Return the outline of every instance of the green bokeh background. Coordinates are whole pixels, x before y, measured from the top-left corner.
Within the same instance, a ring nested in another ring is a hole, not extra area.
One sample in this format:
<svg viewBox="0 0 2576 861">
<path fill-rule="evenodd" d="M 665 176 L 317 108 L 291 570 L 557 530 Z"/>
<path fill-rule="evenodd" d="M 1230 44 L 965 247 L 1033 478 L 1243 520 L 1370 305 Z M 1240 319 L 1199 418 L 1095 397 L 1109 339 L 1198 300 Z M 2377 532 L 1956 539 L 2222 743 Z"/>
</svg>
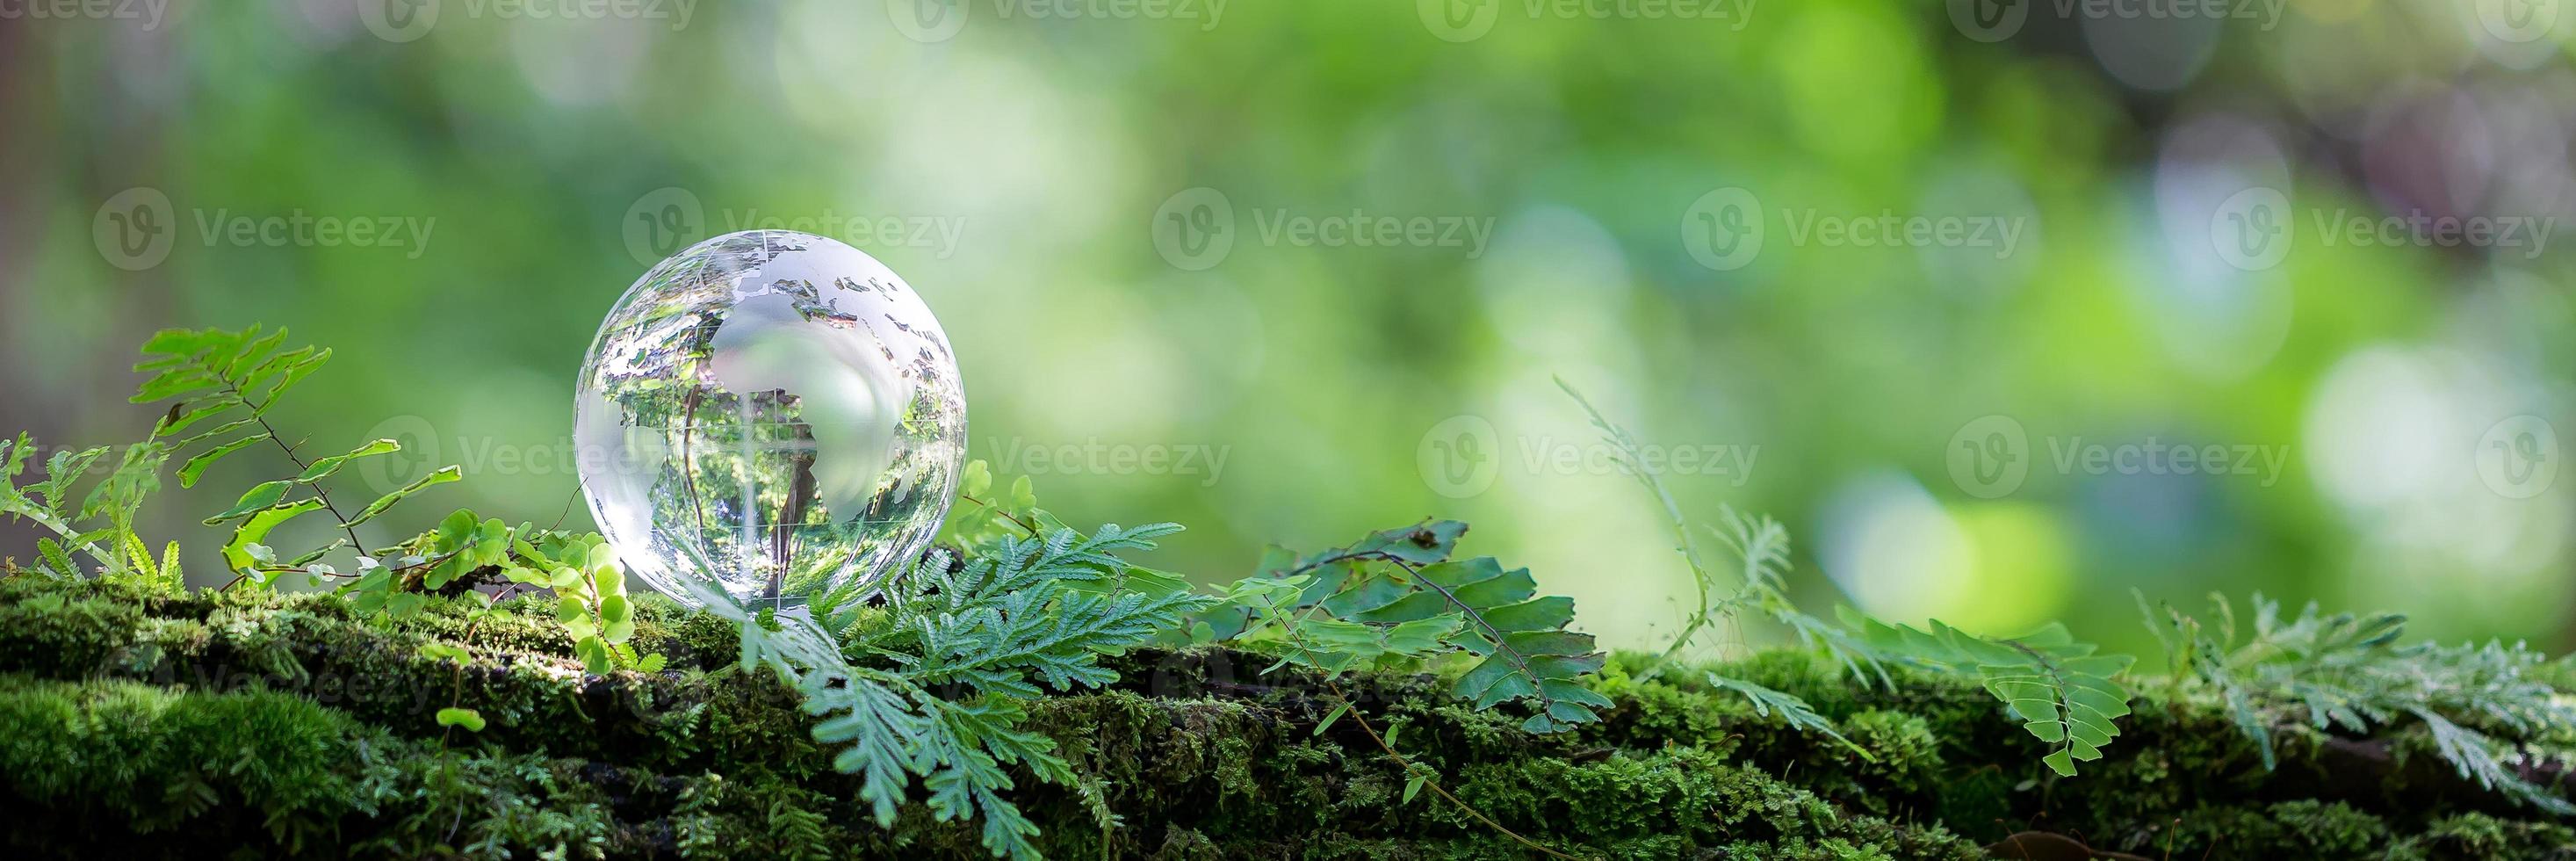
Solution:
<svg viewBox="0 0 2576 861">
<path fill-rule="evenodd" d="M 964 365 L 974 456 L 1033 479 L 1050 508 L 1076 522 L 1186 522 L 1160 561 L 1211 583 L 1241 574 L 1266 542 L 1314 548 L 1429 515 L 1470 520 L 1469 547 L 1529 566 L 1611 645 L 1642 646 L 1671 631 L 1691 592 L 1655 503 L 1605 464 L 1560 374 L 1652 445 L 1729 459 L 1665 478 L 1698 520 L 1726 505 L 1778 515 L 1797 535 L 1801 595 L 2001 634 L 2054 617 L 2118 647 L 2144 643 L 2129 589 L 2193 604 L 2208 590 L 2410 612 L 2429 635 L 2576 643 L 2576 478 L 2557 476 L 2576 355 L 2565 252 L 2497 242 L 2362 244 L 2319 219 L 2420 214 L 2576 222 L 2568 145 L 2576 92 L 2563 49 L 2576 9 L 2520 42 L 2477 3 L 2298 0 L 2218 22 L 2030 4 L 2022 24 L 1981 30 L 1966 3 L 1770 2 L 1679 6 L 1352 2 L 916 6 L 910 1 L 611 6 L 404 0 L 171 3 L 159 17 L 0 18 L 0 422 L 58 444 L 121 442 L 148 428 L 152 410 L 124 405 L 130 349 L 159 326 L 281 324 L 337 353 L 279 414 L 324 450 L 395 435 L 416 457 L 356 478 L 383 488 L 441 462 L 468 474 L 378 534 L 427 527 L 448 504 L 515 519 L 587 524 L 570 467 L 571 378 L 603 312 L 659 253 L 741 226 L 793 227 L 844 237 L 901 272 L 939 315 Z M 207 224 L 302 215 L 426 223 L 428 240 L 396 247 L 206 237 Z M 243 457 L 152 512 L 210 583 L 218 537 L 194 523 L 271 465 Z M 2062 467 L 2059 453 L 2153 444 L 2224 445 L 2256 456 L 2248 472 Z M 2243 269 L 2223 249 L 2232 192 L 2280 191 L 2291 226 L 2286 256 Z M 2018 243 L 1857 243 L 1804 229 L 1889 216 L 2012 226 Z M 1305 243 L 1279 223 L 1330 225 L 1354 216 L 1427 221 L 1463 243 Z M 1960 465 L 1998 420 L 2020 429 L 2024 478 L 2001 494 Z M 167 198 L 168 250 L 126 255 L 111 238 L 137 187 Z M 1706 201 L 1753 200 L 1759 251 L 1723 258 Z M 1212 201 L 1232 219 L 1223 253 L 1190 251 L 1168 220 Z M 1449 460 L 1467 433 L 1483 459 Z"/>
</svg>

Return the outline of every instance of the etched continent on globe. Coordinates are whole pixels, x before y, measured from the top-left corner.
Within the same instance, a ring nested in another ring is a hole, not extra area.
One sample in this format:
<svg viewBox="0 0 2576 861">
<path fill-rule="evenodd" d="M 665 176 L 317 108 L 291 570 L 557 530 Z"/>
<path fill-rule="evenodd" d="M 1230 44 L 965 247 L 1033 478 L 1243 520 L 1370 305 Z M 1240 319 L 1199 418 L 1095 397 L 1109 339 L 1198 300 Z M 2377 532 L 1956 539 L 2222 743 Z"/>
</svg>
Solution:
<svg viewBox="0 0 2576 861">
<path fill-rule="evenodd" d="M 747 605 L 795 604 L 816 592 L 846 585 L 872 587 L 925 547 L 950 505 L 965 453 L 966 408 L 955 359 L 938 321 L 903 280 L 866 253 L 825 237 L 765 229 L 713 237 L 660 262 L 627 290 L 604 321 L 579 374 L 575 431 L 583 489 L 599 526 L 630 568 L 659 591 L 688 603 L 704 604 L 714 586 Z"/>
</svg>

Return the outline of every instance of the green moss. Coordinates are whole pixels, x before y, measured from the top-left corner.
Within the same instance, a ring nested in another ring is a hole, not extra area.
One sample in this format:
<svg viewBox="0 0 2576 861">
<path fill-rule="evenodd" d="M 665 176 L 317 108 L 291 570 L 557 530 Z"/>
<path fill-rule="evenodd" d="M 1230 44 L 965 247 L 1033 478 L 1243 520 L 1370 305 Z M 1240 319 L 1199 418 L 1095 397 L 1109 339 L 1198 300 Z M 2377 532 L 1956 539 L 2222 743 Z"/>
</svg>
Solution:
<svg viewBox="0 0 2576 861">
<path fill-rule="evenodd" d="M 934 821 L 919 804 L 879 829 L 816 744 L 795 694 L 767 673 L 734 668 L 735 631 L 723 621 L 649 600 L 639 613 L 638 646 L 670 656 L 667 672 L 585 677 L 541 605 L 514 605 L 472 627 L 448 604 L 399 622 L 362 621 L 329 596 L 157 594 L 127 585 L 0 579 L 0 800 L 15 814 L 4 828 L 11 847 L 29 857 L 777 857 L 981 858 L 971 824 Z M 1441 773 L 1441 785 L 1515 833 L 1586 858 L 1983 858 L 1979 845 L 2028 826 L 2082 835 L 2097 849 L 2173 858 L 2548 858 L 2576 835 L 2458 784 L 2409 732 L 2369 741 L 2284 729 L 2279 770 L 2267 772 L 2216 707 L 2144 694 L 2118 749 L 2077 779 L 2055 779 L 1982 691 L 1949 679 L 1900 674 L 1894 690 L 1858 685 L 1809 655 L 1767 651 L 1723 671 L 1803 696 L 1869 755 L 1782 726 L 1689 671 L 1638 682 L 1613 662 L 1599 685 L 1615 702 L 1599 724 L 1545 738 L 1518 730 L 1519 715 L 1468 709 L 1423 675 L 1376 673 L 1340 682 L 1371 727 L 1397 732 L 1400 753 Z M 1406 776 L 1351 717 L 1316 732 L 1331 701 L 1319 679 L 1227 651 L 1141 651 L 1109 661 L 1123 679 L 1114 689 L 1030 702 L 1030 725 L 1058 742 L 1080 785 L 1041 785 L 1023 775 L 1012 796 L 1043 829 L 1046 853 L 1057 858 L 1520 859 L 1530 849 L 1426 791 L 1407 801 Z M 450 702 L 481 710 L 490 723 L 482 733 L 448 732 L 432 716 Z M 463 670 L 418 656 L 424 642 L 462 642 L 475 657 Z"/>
<path fill-rule="evenodd" d="M 49 682 L 12 674 L 0 680 L 0 767 L 17 797 L 45 815 L 28 822 L 50 828 L 89 828 L 140 835 L 175 832 L 185 823 L 189 841 L 206 836 L 195 822 L 220 817 L 236 828 L 259 827 L 259 839 L 292 848 L 316 837 L 353 808 L 351 784 L 344 766 L 352 720 L 294 695 L 255 690 L 211 696 L 179 693 L 156 686 L 113 680 L 85 683 Z"/>
</svg>

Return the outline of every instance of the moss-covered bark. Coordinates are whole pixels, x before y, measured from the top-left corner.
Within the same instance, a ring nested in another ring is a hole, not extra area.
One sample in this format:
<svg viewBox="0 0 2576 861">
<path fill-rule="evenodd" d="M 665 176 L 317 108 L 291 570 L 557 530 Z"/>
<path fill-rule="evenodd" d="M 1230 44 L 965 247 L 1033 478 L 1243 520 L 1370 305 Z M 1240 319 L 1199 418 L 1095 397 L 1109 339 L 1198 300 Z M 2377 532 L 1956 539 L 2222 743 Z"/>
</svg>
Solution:
<svg viewBox="0 0 2576 861">
<path fill-rule="evenodd" d="M 714 618 L 648 605 L 637 643 L 672 660 L 662 674 L 584 677 L 563 636 L 531 606 L 485 621 L 473 631 L 474 664 L 461 672 L 418 655 L 418 645 L 465 632 L 453 606 L 396 623 L 368 624 L 325 596 L 153 595 L 115 584 L 67 584 L 0 578 L 0 768 L 11 854 L 35 857 L 392 856 L 981 858 L 971 824 L 933 822 L 915 805 L 891 831 L 870 822 L 787 689 L 765 673 L 732 670 L 734 631 Z M 1514 831 L 1578 856 L 1618 858 L 2082 858 L 2091 849 L 2154 858 L 2576 858 L 2576 831 L 2513 808 L 2452 775 L 2418 735 L 2356 740 L 2285 728 L 2274 772 L 2212 706 L 2146 690 L 2120 744 L 2076 779 L 2055 779 L 1985 693 L 1943 678 L 1907 677 L 1894 694 L 1855 687 L 1804 655 L 1764 654 L 1728 671 L 1804 696 L 1876 759 L 1783 728 L 1682 673 L 1640 684 L 1611 671 L 1601 686 L 1618 704 L 1600 724 L 1545 738 L 1451 702 L 1427 678 L 1379 675 L 1343 683 L 1375 726 L 1400 725 L 1403 752 L 1438 768 L 1448 789 Z M 1050 857 L 1503 859 L 1531 853 L 1428 793 L 1404 803 L 1402 772 L 1348 719 L 1314 732 L 1328 707 L 1317 680 L 1232 652 L 1124 655 L 1116 689 L 1033 702 L 1032 723 L 1057 740 L 1085 782 L 1072 788 L 1022 783 L 1012 795 L 1042 828 Z M 478 709 L 490 722 L 481 733 L 442 730 L 433 715 L 451 703 Z"/>
</svg>

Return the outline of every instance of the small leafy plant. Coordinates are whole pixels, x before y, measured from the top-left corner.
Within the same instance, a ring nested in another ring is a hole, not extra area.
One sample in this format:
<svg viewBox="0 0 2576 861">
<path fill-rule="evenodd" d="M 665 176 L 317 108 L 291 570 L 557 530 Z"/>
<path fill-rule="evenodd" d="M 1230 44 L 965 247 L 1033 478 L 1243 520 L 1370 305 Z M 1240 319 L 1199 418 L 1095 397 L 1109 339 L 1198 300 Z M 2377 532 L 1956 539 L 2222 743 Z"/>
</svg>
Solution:
<svg viewBox="0 0 2576 861">
<path fill-rule="evenodd" d="M 1574 388 L 1559 378 L 1558 385 L 1575 400 L 1616 455 L 1614 462 L 1653 495 L 1672 524 L 1678 547 L 1700 596 L 1672 643 L 1637 675 L 1650 678 L 1708 629 L 1757 613 L 1791 630 L 1801 643 L 1839 659 L 1855 683 L 1894 686 L 1883 665 L 1891 664 L 1970 677 L 1996 697 L 2030 734 L 2051 747 L 2041 762 L 2063 777 L 2077 774 L 2075 762 L 2096 760 L 2119 731 L 2117 719 L 2130 713 L 2128 691 L 2113 679 L 2134 663 L 2130 657 L 2095 655 L 2096 646 L 2076 641 L 2061 624 L 2019 637 L 1993 638 L 1970 635 L 1932 620 L 1930 632 L 1878 622 L 1844 607 L 1840 626 L 1800 611 L 1786 591 L 1789 545 L 1788 531 L 1770 518 L 1750 518 L 1724 508 L 1723 527 L 1706 530 L 1741 560 L 1740 574 L 1729 584 L 1703 556 L 1698 541 L 1675 500 L 1646 462 L 1632 434 L 1608 419 Z M 1776 714 L 1789 726 L 1830 737 L 1871 758 L 1798 697 L 1748 681 L 1710 673 L 1706 677 L 1711 685 L 1744 695 L 1760 714 Z"/>
<path fill-rule="evenodd" d="M 382 548 L 367 549 L 359 530 L 424 489 L 460 480 L 461 469 L 442 466 L 349 512 L 332 500 L 333 479 L 350 463 L 401 451 L 396 440 L 371 440 L 342 452 L 308 460 L 302 439 L 289 441 L 270 419 L 282 396 L 328 361 L 331 350 L 309 346 L 286 348 L 287 331 L 241 330 L 165 330 L 147 341 L 137 371 L 151 374 L 130 399 L 136 403 L 170 402 L 144 442 L 126 447 L 116 466 L 85 495 L 74 494 L 75 484 L 114 449 L 63 450 L 46 459 L 44 480 L 21 486 L 15 480 L 35 452 L 31 439 L 0 440 L 0 514 L 37 523 L 55 534 L 39 542 L 40 568 L 63 577 L 84 574 L 70 554 L 89 555 L 103 576 L 138 575 L 166 589 L 182 586 L 178 542 L 169 542 L 156 562 L 132 527 L 146 497 L 160 488 L 159 471 L 173 457 L 185 458 L 175 472 L 182 488 L 194 488 L 209 467 L 266 442 L 292 466 L 290 473 L 252 486 L 204 523 L 230 529 L 220 553 L 232 577 L 225 587 L 272 587 L 284 575 L 301 575 L 309 584 L 331 584 L 361 612 L 402 616 L 417 612 L 435 595 L 468 596 L 483 607 L 524 591 L 554 593 L 560 619 L 587 669 L 600 674 L 620 668 L 657 672 L 663 659 L 632 649 L 633 609 L 613 554 L 597 534 L 577 535 L 523 523 L 515 528 L 460 508 L 429 531 Z M 282 555 L 270 538 L 284 524 L 319 511 L 333 519 L 339 538 Z"/>
<path fill-rule="evenodd" d="M 2239 730 L 2258 745 L 2266 770 L 2276 767 L 2273 734 L 2284 722 L 2360 734 L 2410 721 L 2424 725 L 2440 757 L 2466 779 L 2518 801 L 2558 815 L 2576 814 L 2576 804 L 2523 778 L 2515 764 L 2525 758 L 2488 734 L 2495 729 L 2526 737 L 2576 725 L 2576 705 L 2529 673 L 2547 659 L 2521 644 L 2397 645 L 2407 619 L 2399 614 L 2324 614 L 2311 602 L 2294 618 L 2284 619 L 2278 603 L 2255 594 L 2250 631 L 2240 631 L 2232 604 L 2223 595 L 2210 595 L 2213 622 L 2207 624 L 2164 603 L 2152 607 L 2139 592 L 2140 607 L 2163 646 L 2176 687 L 2189 682 L 2213 692 L 2225 703 Z"/>
<path fill-rule="evenodd" d="M 43 460 L 43 479 L 21 486 L 16 480 L 40 451 L 32 437 L 22 432 L 15 440 L 0 437 L 0 514 L 13 521 L 30 522 L 54 534 L 38 537 L 36 569 L 60 577 L 78 577 L 86 573 L 73 554 L 90 557 L 99 573 L 111 576 L 133 573 L 152 583 L 173 587 L 182 582 L 178 543 L 168 542 L 157 562 L 132 526 L 145 497 L 158 489 L 158 470 L 167 456 L 164 448 L 152 442 L 126 447 L 112 472 L 84 494 L 75 493 L 76 484 L 114 449 L 103 447 L 57 451 Z"/>
<path fill-rule="evenodd" d="M 286 329 L 267 333 L 257 324 L 243 330 L 166 330 L 153 336 L 141 349 L 147 357 L 134 370 L 152 374 L 129 400 L 135 403 L 171 402 L 149 438 L 185 459 L 176 472 L 182 488 L 193 487 L 209 466 L 266 441 L 294 467 L 293 472 L 246 489 L 229 508 L 205 519 L 207 526 L 232 524 L 231 536 L 221 550 L 228 567 L 238 578 L 265 584 L 281 573 L 302 573 L 316 580 L 331 578 L 363 579 L 373 572 L 374 556 L 358 555 L 358 570 L 345 574 L 320 559 L 342 548 L 364 548 L 357 529 L 422 489 L 459 480 L 462 472 L 454 465 L 438 469 L 347 514 L 331 500 L 329 480 L 350 462 L 400 451 L 395 440 L 371 440 L 342 453 L 306 460 L 303 440 L 287 441 L 268 419 L 283 395 L 329 360 L 331 351 L 308 346 L 285 349 Z M 266 543 L 272 531 L 296 518 L 320 510 L 333 518 L 343 538 L 284 557 Z"/>
<path fill-rule="evenodd" d="M 1183 591 L 1140 592 L 1121 553 L 1151 550 L 1155 539 L 1181 530 L 1175 523 L 1126 529 L 1109 524 L 1086 536 L 1064 527 L 1026 537 L 1006 535 L 974 548 L 963 562 L 936 550 L 889 581 L 884 594 L 887 613 L 862 612 L 857 600 L 832 595 L 788 612 L 756 612 L 711 586 L 692 593 L 712 611 L 741 623 L 744 667 L 770 666 L 788 677 L 805 696 L 807 711 L 826 718 L 813 730 L 817 740 L 840 747 L 834 766 L 862 777 L 861 794 L 879 825 L 891 827 L 915 777 L 928 788 L 927 806 L 939 821 L 980 819 L 983 845 L 997 856 L 1036 858 L 1035 828 L 1002 793 L 1015 786 L 1005 766 L 1019 764 L 1044 782 L 1076 787 L 1074 775 L 1049 738 L 1017 728 L 1026 715 L 1021 699 L 1106 684 L 1116 678 L 1097 659 L 1145 643 L 1213 600 Z M 967 692 L 962 698 L 942 697 L 936 689 L 953 686 Z"/>
<path fill-rule="evenodd" d="M 769 667 L 798 688 L 838 769 L 855 775 L 874 821 L 889 828 L 916 794 L 937 821 L 979 821 L 982 846 L 997 856 L 1034 859 L 1036 828 L 1008 798 L 1018 773 L 1080 793 L 1104 829 L 1119 825 L 1097 783 L 1080 780 L 1050 738 L 1024 727 L 1029 699 L 1116 682 L 1100 658 L 1148 644 L 1224 644 L 1319 673 L 1330 704 L 1314 733 L 1351 721 L 1401 770 L 1405 804 L 1427 790 L 1536 853 L 1565 857 L 1500 825 L 1443 789 L 1438 770 L 1401 752 L 1402 717 L 1376 723 L 1341 689 L 1349 674 L 1370 669 L 1444 673 L 1450 694 L 1476 711 L 1503 710 L 1530 733 L 1556 733 L 1598 720 L 1611 701 L 1595 689 L 1604 658 L 1591 635 L 1575 631 L 1572 599 L 1541 594 L 1530 571 L 1456 553 L 1465 523 L 1430 519 L 1311 554 L 1273 548 L 1247 577 L 1212 592 L 1129 559 L 1182 528 L 1168 523 L 1078 531 L 1040 506 L 1027 477 L 998 489 L 988 464 L 969 463 L 938 547 L 880 583 L 846 584 L 785 608 L 747 606 L 711 584 L 691 584 L 688 599 L 739 626 L 743 668 Z M 175 541 L 156 558 L 133 526 L 172 458 L 183 489 L 195 486 L 211 465 L 267 444 L 293 468 L 252 486 L 205 523 L 228 529 L 221 552 L 234 588 L 270 589 L 291 574 L 329 588 L 370 619 L 411 615 L 440 600 L 466 602 L 464 635 L 420 650 L 450 674 L 449 702 L 435 717 L 446 733 L 483 731 L 488 719 L 463 698 L 474 630 L 510 597 L 546 602 L 587 672 L 661 672 L 664 658 L 635 650 L 635 606 L 615 554 L 601 537 L 453 511 L 429 531 L 371 549 L 360 530 L 419 492 L 462 478 L 446 466 L 347 512 L 329 496 L 347 463 L 401 450 L 382 439 L 309 460 L 269 419 L 278 399 L 331 355 L 255 328 L 164 331 L 146 344 L 138 402 L 171 402 L 142 444 L 41 453 L 27 435 L 0 441 L 0 515 L 41 527 L 36 569 L 53 576 L 136 577 L 172 591 L 183 586 Z M 2576 727 L 2576 707 L 2532 674 L 2543 658 L 2519 645 L 2397 646 L 2402 616 L 2322 616 L 2312 604 L 2293 620 L 2257 594 L 2250 630 L 2241 637 L 2232 606 L 2214 595 L 2212 623 L 2139 600 L 2165 647 L 2174 692 L 2214 695 L 2273 767 L 2275 734 L 2288 725 L 2355 733 L 2421 725 L 2434 750 L 2466 779 L 2551 813 L 2576 813 L 2563 797 L 2522 777 L 2532 763 L 2508 744 Z M 1933 620 L 1922 628 L 1876 621 L 1845 608 L 1832 623 L 1805 613 L 1789 596 L 1791 537 L 1779 522 L 1725 508 L 1715 526 L 1693 527 L 1627 432 L 1565 386 L 1669 522 L 1698 597 L 1672 643 L 1630 673 L 1640 682 L 1668 669 L 1709 633 L 1764 618 L 1843 667 L 1854 684 L 1894 686 L 1896 672 L 1933 672 L 1974 680 L 2046 750 L 2039 762 L 2063 777 L 2104 754 L 2130 710 L 2130 657 L 2103 654 L 2055 623 L 2016 638 L 1972 635 Z M 1758 714 L 1874 757 L 1800 697 L 1704 669 L 1706 685 L 1744 697 Z M 286 552 L 275 547 L 279 527 L 319 511 L 331 518 L 339 538 Z"/>
<path fill-rule="evenodd" d="M 2130 693 L 2113 678 L 2129 670 L 2135 659 L 2126 655 L 2098 655 L 2093 644 L 2079 642 L 2061 625 L 2053 623 L 2036 632 L 2014 638 L 1988 638 L 1967 634 L 1933 620 L 1929 631 L 1878 622 L 1853 614 L 1848 621 L 1884 660 L 1972 678 L 2002 702 L 2030 734 L 2051 747 L 2042 762 L 2061 776 L 2074 776 L 2077 761 L 2094 761 L 2120 731 L 2116 719 L 2130 714 Z"/>
<path fill-rule="evenodd" d="M 1303 557 L 1275 548 L 1255 575 L 1233 585 L 1224 604 L 1192 621 L 1189 631 L 1194 642 L 1234 642 L 1278 652 L 1280 663 L 1308 666 L 1328 672 L 1462 656 L 1466 667 L 1452 684 L 1452 693 L 1484 710 L 1512 700 L 1525 702 L 1532 711 L 1522 728 L 1542 734 L 1599 719 L 1593 710 L 1611 703 L 1578 681 L 1604 663 L 1592 636 L 1565 630 L 1573 618 L 1573 600 L 1560 596 L 1536 597 L 1536 583 L 1526 568 L 1507 570 L 1494 558 L 1450 559 L 1466 523 L 1436 521 L 1374 533 L 1351 545 Z"/>
<path fill-rule="evenodd" d="M 549 535 L 552 545 L 542 551 L 521 539 L 513 542 L 519 558 L 536 566 L 512 565 L 506 575 L 514 582 L 553 588 L 558 596 L 556 617 L 575 641 L 575 652 L 591 673 L 604 674 L 621 667 L 648 673 L 658 672 L 666 662 L 660 654 L 639 656 L 630 644 L 635 630 L 633 606 L 624 586 L 624 574 L 613 551 L 602 537 L 590 536 L 569 541 Z"/>
</svg>

